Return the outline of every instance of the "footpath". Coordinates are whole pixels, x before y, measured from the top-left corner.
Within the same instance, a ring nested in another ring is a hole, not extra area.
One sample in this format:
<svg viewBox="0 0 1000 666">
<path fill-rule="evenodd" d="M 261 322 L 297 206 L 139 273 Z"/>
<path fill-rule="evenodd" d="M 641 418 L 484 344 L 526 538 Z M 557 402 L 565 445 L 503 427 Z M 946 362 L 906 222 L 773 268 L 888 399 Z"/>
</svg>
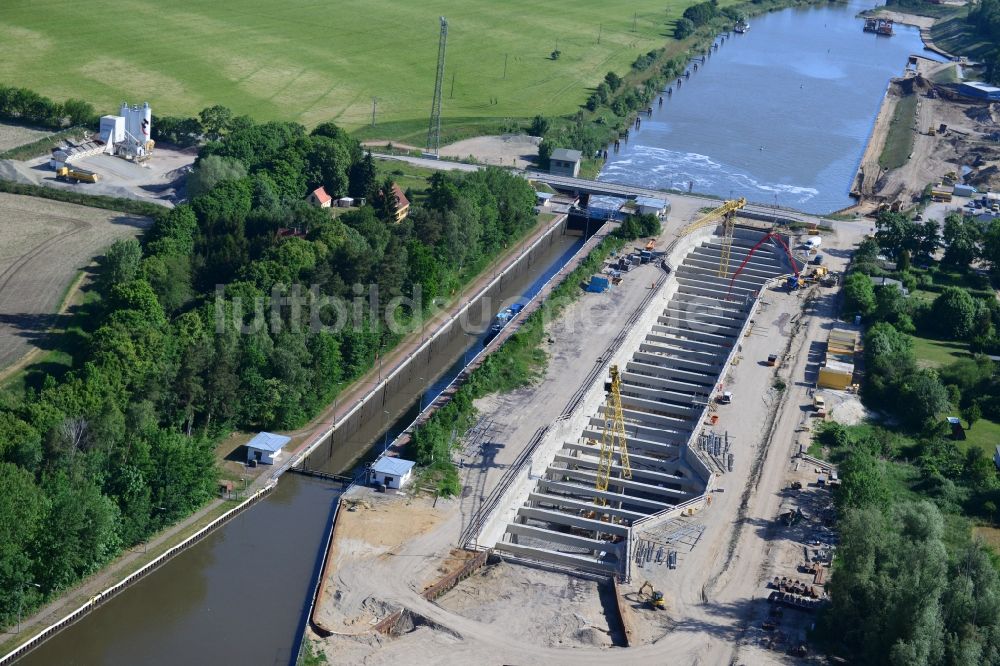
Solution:
<svg viewBox="0 0 1000 666">
<path fill-rule="evenodd" d="M 527 235 L 488 265 L 482 273 L 451 298 L 450 302 L 421 328 L 410 333 L 392 349 L 383 354 L 381 369 L 377 364 L 342 390 L 334 403 L 312 419 L 306 427 L 288 434 L 293 437 L 294 447 L 289 453 L 287 462 L 270 474 L 262 474 L 242 492 L 243 497 L 249 497 L 272 482 L 300 458 L 301 453 L 322 437 L 380 383 L 380 377 L 387 377 L 422 344 L 424 338 L 433 334 L 441 327 L 449 324 L 465 304 L 466 297 L 479 292 L 494 278 L 494 274 L 505 270 L 517 261 L 524 249 L 561 222 L 563 216 L 559 215 L 538 225 Z M 105 590 L 128 577 L 140 568 L 237 505 L 237 501 L 218 498 L 210 502 L 193 514 L 158 533 L 145 544 L 126 551 L 108 565 L 21 621 L 19 634 L 15 626 L 7 629 L 0 641 L 0 655 L 5 654 Z"/>
</svg>

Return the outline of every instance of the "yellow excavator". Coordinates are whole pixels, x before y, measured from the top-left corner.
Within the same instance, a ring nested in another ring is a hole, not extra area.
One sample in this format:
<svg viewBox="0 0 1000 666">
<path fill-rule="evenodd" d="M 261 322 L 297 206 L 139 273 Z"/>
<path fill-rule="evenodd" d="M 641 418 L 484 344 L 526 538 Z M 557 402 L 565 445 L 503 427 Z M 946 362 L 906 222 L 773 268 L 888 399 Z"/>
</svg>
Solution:
<svg viewBox="0 0 1000 666">
<path fill-rule="evenodd" d="M 651 583 L 647 580 L 640 588 L 638 592 L 639 596 L 647 606 L 654 610 L 664 610 L 666 607 L 663 593 L 654 589 Z"/>
</svg>

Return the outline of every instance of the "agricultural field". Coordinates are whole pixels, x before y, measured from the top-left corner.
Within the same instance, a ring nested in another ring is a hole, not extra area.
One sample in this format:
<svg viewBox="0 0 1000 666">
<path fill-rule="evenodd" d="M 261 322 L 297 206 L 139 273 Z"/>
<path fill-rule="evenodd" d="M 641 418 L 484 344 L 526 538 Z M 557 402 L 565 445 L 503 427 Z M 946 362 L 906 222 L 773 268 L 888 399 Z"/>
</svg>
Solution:
<svg viewBox="0 0 1000 666">
<path fill-rule="evenodd" d="M 10 124 L 0 123 L 0 152 L 6 151 L 38 140 L 48 136 L 51 132 L 44 130 L 39 130 Z"/>
<path fill-rule="evenodd" d="M 122 100 L 149 101 L 158 115 L 188 115 L 218 103 L 259 119 L 293 120 L 311 126 L 329 119 L 352 131 L 372 122 L 372 97 L 376 98 L 376 122 L 412 124 L 426 132 L 436 68 L 440 15 L 450 21 L 443 106 L 446 123 L 573 113 L 609 69 L 624 74 L 638 55 L 670 42 L 674 21 L 693 0 L 640 0 L 613 8 L 600 0 L 556 0 L 546 3 L 524 1 L 448 0 L 426 3 L 397 0 L 352 0 L 326 5 L 304 0 L 289 0 L 279 3 L 263 0 L 177 0 L 166 4 L 149 0 L 96 0 L 84 4 L 49 0 L 6 0 L 0 13 L 0 43 L 20 45 L 0 58 L 0 82 L 31 88 L 56 99 L 72 97 L 89 101 L 101 112 L 114 112 Z M 556 61 L 549 58 L 556 48 L 562 53 Z"/>
<path fill-rule="evenodd" d="M 24 196 L 0 193 L 0 378 L 5 370 L 34 349 L 48 349 L 52 347 L 47 338 L 47 331 L 59 321 L 55 315 L 79 275 L 101 252 L 118 238 L 136 235 L 150 223 L 147 219 L 115 212 Z"/>
</svg>

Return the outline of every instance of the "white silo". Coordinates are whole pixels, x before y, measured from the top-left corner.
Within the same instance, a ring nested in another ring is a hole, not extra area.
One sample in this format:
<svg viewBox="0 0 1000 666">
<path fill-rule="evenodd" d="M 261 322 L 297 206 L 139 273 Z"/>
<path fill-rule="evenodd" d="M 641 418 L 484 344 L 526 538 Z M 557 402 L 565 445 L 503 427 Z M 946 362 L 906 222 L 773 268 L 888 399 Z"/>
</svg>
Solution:
<svg viewBox="0 0 1000 666">
<path fill-rule="evenodd" d="M 145 102 L 142 109 L 143 117 L 141 129 L 142 133 L 144 147 L 151 139 L 151 108 L 147 101 Z"/>
</svg>

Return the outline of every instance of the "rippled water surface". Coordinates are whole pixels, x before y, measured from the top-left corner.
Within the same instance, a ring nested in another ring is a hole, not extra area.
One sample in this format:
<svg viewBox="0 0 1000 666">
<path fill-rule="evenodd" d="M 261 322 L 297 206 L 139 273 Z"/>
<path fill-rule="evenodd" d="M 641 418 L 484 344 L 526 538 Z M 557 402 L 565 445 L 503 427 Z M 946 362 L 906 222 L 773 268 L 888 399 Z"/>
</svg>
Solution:
<svg viewBox="0 0 1000 666">
<path fill-rule="evenodd" d="M 652 118 L 643 117 L 641 127 L 605 165 L 601 180 L 707 193 L 725 197 L 740 196 L 762 203 L 778 203 L 813 212 L 828 213 L 851 204 L 849 190 L 890 77 L 901 75 L 911 52 L 931 56 L 923 47 L 916 28 L 897 25 L 894 37 L 879 37 L 862 31 L 862 21 L 855 14 L 871 6 L 861 1 L 818 8 L 784 10 L 753 19 L 749 33 L 728 38 L 692 75 L 664 99 L 661 107 L 655 101 Z"/>
</svg>

